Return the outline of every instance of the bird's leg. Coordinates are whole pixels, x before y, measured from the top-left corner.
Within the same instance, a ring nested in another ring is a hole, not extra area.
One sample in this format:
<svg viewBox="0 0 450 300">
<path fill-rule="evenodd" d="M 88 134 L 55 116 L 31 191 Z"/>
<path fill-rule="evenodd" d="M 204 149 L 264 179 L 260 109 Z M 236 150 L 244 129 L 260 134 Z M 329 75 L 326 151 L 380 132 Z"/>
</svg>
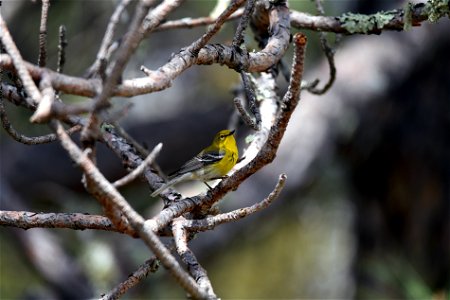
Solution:
<svg viewBox="0 0 450 300">
<path fill-rule="evenodd" d="M 206 181 L 202 182 L 207 186 L 209 190 L 212 190 L 212 188 Z"/>
</svg>

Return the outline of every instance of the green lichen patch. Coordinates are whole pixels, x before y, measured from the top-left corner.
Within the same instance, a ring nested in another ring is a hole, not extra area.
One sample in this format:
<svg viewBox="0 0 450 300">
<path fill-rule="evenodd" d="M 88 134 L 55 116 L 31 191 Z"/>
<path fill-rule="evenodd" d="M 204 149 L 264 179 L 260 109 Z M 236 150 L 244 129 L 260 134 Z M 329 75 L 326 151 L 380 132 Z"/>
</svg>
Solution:
<svg viewBox="0 0 450 300">
<path fill-rule="evenodd" d="M 425 9 L 428 14 L 428 19 L 429 21 L 434 23 L 435 22 L 442 17 L 446 15 L 450 15 L 450 11 L 449 0 L 429 0 L 426 4 L 426 5 Z"/>
<path fill-rule="evenodd" d="M 375 29 L 380 30 L 394 18 L 397 12 L 393 10 L 385 12 L 383 11 L 370 15 L 357 14 L 351 13 L 346 13 L 340 17 L 338 19 L 344 28 L 351 34 L 356 33 L 362 33 L 366 34 L 375 30 Z"/>
</svg>

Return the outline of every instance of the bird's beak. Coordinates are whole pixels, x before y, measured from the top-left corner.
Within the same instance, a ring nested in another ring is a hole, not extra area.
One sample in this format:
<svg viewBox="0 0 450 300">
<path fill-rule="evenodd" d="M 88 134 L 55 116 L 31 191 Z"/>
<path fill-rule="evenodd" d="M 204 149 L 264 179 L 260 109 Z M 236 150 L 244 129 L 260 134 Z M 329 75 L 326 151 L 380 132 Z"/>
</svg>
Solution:
<svg viewBox="0 0 450 300">
<path fill-rule="evenodd" d="M 235 130 L 232 130 L 229 135 L 233 135 L 235 132 Z"/>
</svg>

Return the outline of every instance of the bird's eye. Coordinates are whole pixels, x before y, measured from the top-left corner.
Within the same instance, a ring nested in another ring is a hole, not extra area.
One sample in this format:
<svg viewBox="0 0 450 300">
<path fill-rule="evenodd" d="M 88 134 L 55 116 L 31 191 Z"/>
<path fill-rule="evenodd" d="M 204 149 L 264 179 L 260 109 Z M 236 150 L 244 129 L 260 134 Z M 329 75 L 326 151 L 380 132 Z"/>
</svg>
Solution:
<svg viewBox="0 0 450 300">
<path fill-rule="evenodd" d="M 226 137 L 223 135 L 221 135 L 220 138 L 222 140 Z"/>
</svg>

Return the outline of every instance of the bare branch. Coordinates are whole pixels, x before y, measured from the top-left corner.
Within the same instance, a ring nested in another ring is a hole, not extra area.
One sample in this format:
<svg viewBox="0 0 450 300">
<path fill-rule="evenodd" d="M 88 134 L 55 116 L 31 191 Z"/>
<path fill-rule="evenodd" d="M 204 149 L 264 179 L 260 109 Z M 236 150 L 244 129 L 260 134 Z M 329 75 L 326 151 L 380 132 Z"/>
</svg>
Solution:
<svg viewBox="0 0 450 300">
<path fill-rule="evenodd" d="M 204 291 L 200 289 L 193 279 L 184 271 L 170 252 L 161 242 L 152 229 L 144 223 L 144 219 L 134 210 L 116 189 L 103 175 L 96 167 L 69 137 L 63 130 L 61 124 L 55 120 L 56 131 L 62 145 L 66 150 L 74 161 L 81 167 L 88 181 L 88 190 L 102 205 L 107 215 L 111 220 L 115 227 L 133 236 L 137 233 L 140 237 L 153 252 L 184 289 L 196 298 L 205 298 Z"/>
<path fill-rule="evenodd" d="M 20 53 L 16 46 L 6 25 L 4 21 L 2 16 L 0 14 L 0 38 L 7 52 L 9 53 L 12 63 L 16 69 L 18 74 L 27 93 L 30 98 L 25 98 L 33 100 L 29 105 L 35 105 L 39 103 L 41 99 L 41 95 L 38 89 L 29 73 Z"/>
<path fill-rule="evenodd" d="M 83 129 L 81 136 L 84 141 L 95 140 L 98 127 L 98 117 L 95 116 L 100 110 L 109 105 L 109 99 L 113 94 L 116 86 L 128 61 L 137 48 L 144 37 L 145 33 L 150 31 L 158 25 L 167 14 L 180 5 L 183 0 L 165 0 L 147 15 L 148 10 L 155 2 L 155 0 L 145 0 L 137 4 L 135 15 L 123 42 L 117 50 L 115 62 L 103 85 L 100 93 L 95 99 L 94 109 L 90 116 L 86 126 Z"/>
<path fill-rule="evenodd" d="M 210 38 L 212 31 L 205 35 L 192 45 L 173 57 L 167 64 L 154 71 L 143 68 L 148 76 L 141 78 L 123 80 L 122 84 L 116 86 L 110 96 L 116 96 L 129 97 L 161 90 L 170 86 L 172 80 L 193 64 L 210 64 L 215 63 L 224 64 L 231 68 L 242 70 L 248 72 L 254 72 L 265 71 L 280 60 L 288 46 L 290 38 L 289 11 L 287 7 L 283 5 L 273 6 L 268 12 L 273 33 L 269 40 L 266 47 L 260 51 L 246 55 L 236 52 L 234 48 L 221 45 L 207 45 L 199 50 L 197 58 L 192 56 L 199 46 Z M 86 80 L 81 78 L 64 75 L 26 63 L 26 67 L 35 80 L 40 80 L 44 72 L 50 75 L 54 89 L 65 93 L 91 97 L 95 97 L 101 88 L 101 82 L 97 79 Z M 10 56 L 1 53 L 0 64 L 4 67 L 13 70 L 14 66 Z M 224 15 L 221 24 L 228 16 Z"/>
<path fill-rule="evenodd" d="M 58 53 L 57 73 L 62 73 L 63 71 L 64 66 L 65 62 L 65 49 L 67 45 L 66 33 L 66 29 L 64 25 L 59 26 L 59 34 Z"/>
<path fill-rule="evenodd" d="M 405 14 L 403 9 L 397 9 L 387 12 L 380 12 L 372 15 L 352 14 L 346 14 L 342 16 L 314 16 L 306 13 L 295 11 L 291 11 L 291 23 L 293 27 L 300 29 L 305 29 L 346 34 L 379 34 L 385 30 L 391 30 L 400 31 L 404 30 L 405 18 Z M 429 13 L 427 7 L 430 3 L 429 0 L 426 4 L 422 3 L 418 3 L 412 6 L 411 11 L 411 24 L 414 26 L 420 26 L 421 23 L 429 19 Z M 379 18 L 384 15 L 384 22 L 379 22 Z"/>
<path fill-rule="evenodd" d="M 184 226 L 187 230 L 192 232 L 210 230 L 221 224 L 239 220 L 252 214 L 260 211 L 268 207 L 272 202 L 278 198 L 285 184 L 286 178 L 286 174 L 281 174 L 275 187 L 273 191 L 262 201 L 251 206 L 235 210 L 230 212 L 208 217 L 203 219 L 190 220 L 186 220 Z"/>
<path fill-rule="evenodd" d="M 168 29 L 190 28 L 214 24 L 218 19 L 213 17 L 209 16 L 208 17 L 190 18 L 185 18 L 178 20 L 167 21 L 161 24 L 153 30 L 156 32 L 157 31 L 170 30 Z M 243 13 L 243 9 L 239 9 L 230 15 L 226 21 L 230 21 L 241 17 Z"/>
<path fill-rule="evenodd" d="M 248 0 L 245 7 L 242 17 L 241 17 L 237 28 L 233 39 L 232 46 L 236 48 L 240 47 L 243 42 L 244 44 L 244 37 L 245 31 L 249 21 L 250 16 L 253 10 L 255 4 L 255 0 Z"/>
<path fill-rule="evenodd" d="M 78 230 L 92 229 L 97 230 L 112 231 L 122 233 L 124 233 L 115 228 L 109 219 L 103 216 L 84 214 L 86 213 L 39 213 L 23 211 L 0 211 L 0 226 L 7 226 L 16 227 L 24 229 L 39 228 L 64 228 Z"/>
<path fill-rule="evenodd" d="M 100 300 L 114 300 L 118 299 L 130 289 L 136 285 L 144 279 L 151 273 L 155 273 L 159 268 L 159 262 L 156 257 L 152 257 L 143 264 L 124 281 L 119 284 L 112 290 L 106 294 L 102 295 Z"/>
<path fill-rule="evenodd" d="M 6 132 L 15 140 L 21 143 L 28 145 L 35 145 L 49 143 L 57 140 L 57 134 L 49 134 L 41 136 L 33 137 L 28 137 L 17 132 L 13 127 L 8 119 L 4 104 L 2 96 L 0 99 L 0 117 L 2 125 Z M 76 125 L 67 130 L 67 134 L 72 134 L 81 130 L 81 125 Z"/>
<path fill-rule="evenodd" d="M 148 9 L 157 1 L 153 0 L 146 0 L 139 3 L 136 9 L 136 12 L 132 22 L 123 42 L 121 44 L 117 50 L 116 59 L 113 67 L 104 84 L 101 92 L 96 99 L 96 108 L 100 108 L 105 105 L 109 97 L 113 95 L 114 88 L 117 84 L 122 73 L 129 59 L 136 49 L 143 38 L 145 31 L 149 31 L 156 27 L 169 12 L 175 8 L 178 7 L 182 0 L 165 0 L 147 16 Z M 145 21 L 146 16 L 151 21 Z"/>
<path fill-rule="evenodd" d="M 277 5 L 272 7 L 265 13 L 269 14 L 270 23 L 273 28 L 269 41 L 264 49 L 258 52 L 245 54 L 237 52 L 234 48 L 221 45 L 207 45 L 200 49 L 196 58 L 195 51 L 207 41 L 218 28 L 228 17 L 234 11 L 230 9 L 227 14 L 223 13 L 219 24 L 217 21 L 215 27 L 201 38 L 190 46 L 175 56 L 165 65 L 154 71 L 149 70 L 144 67 L 140 67 L 148 76 L 148 80 L 142 79 L 135 79 L 134 83 L 137 90 L 142 89 L 149 89 L 153 91 L 161 90 L 170 86 L 172 80 L 193 64 L 210 64 L 215 63 L 224 64 L 233 69 L 254 72 L 265 71 L 279 61 L 287 48 L 289 44 L 290 35 L 289 16 L 289 9 L 284 5 Z"/>
<path fill-rule="evenodd" d="M 118 180 L 113 183 L 114 187 L 120 187 L 125 185 L 132 181 L 136 178 L 143 172 L 144 172 L 145 168 L 153 162 L 160 151 L 162 147 L 162 143 L 159 143 L 141 164 L 131 172 L 124 177 Z"/>
<path fill-rule="evenodd" d="M 148 69 L 144 66 L 141 66 L 141 71 L 143 71 L 155 85 L 155 90 L 161 90 L 170 86 L 172 80 L 188 68 L 194 64 L 201 48 L 205 46 L 208 41 L 217 33 L 226 20 L 233 12 L 237 10 L 244 0 L 236 0 L 219 16 L 211 28 L 197 40 L 187 47 L 183 49 L 180 53 L 176 55 L 165 65 L 154 71 Z"/>
<path fill-rule="evenodd" d="M 1 82 L 1 84 L 2 96 L 10 102 L 17 106 L 21 106 L 26 108 L 30 110 L 35 110 L 36 108 L 35 104 L 31 105 L 29 104 L 33 102 L 31 99 L 25 100 L 26 96 L 20 93 L 18 88 L 14 86 Z"/>
<path fill-rule="evenodd" d="M 256 122 L 245 109 L 242 104 L 243 100 L 241 98 L 237 97 L 234 98 L 234 103 L 236 108 L 245 124 L 252 128 L 252 129 L 257 130 L 259 129 L 256 123 Z"/>
<path fill-rule="evenodd" d="M 245 72 L 241 71 L 240 73 L 248 105 L 250 112 L 253 113 L 255 126 L 253 127 L 255 130 L 259 130 L 261 126 L 261 114 L 258 107 L 256 103 L 256 98 L 255 93 L 252 87 L 250 82 L 249 77 Z"/>
<path fill-rule="evenodd" d="M 313 94 L 319 95 L 323 95 L 330 89 L 334 82 L 336 78 L 336 68 L 334 60 L 334 56 L 335 50 L 329 44 L 327 40 L 325 32 L 319 32 L 319 36 L 322 49 L 324 52 L 328 62 L 329 66 L 330 73 L 329 78 L 326 84 L 321 88 L 316 88 L 320 81 L 318 79 L 314 80 L 312 84 L 307 84 L 304 88 Z M 320 15 L 324 15 L 325 14 L 323 6 L 321 0 L 315 0 L 317 10 Z M 340 40 L 340 33 L 336 37 L 335 47 L 337 47 Z"/>
<path fill-rule="evenodd" d="M 46 58 L 47 54 L 46 50 L 47 38 L 47 27 L 48 11 L 50 3 L 50 1 L 48 0 L 42 0 L 41 17 L 39 35 L 39 48 L 38 65 L 41 67 L 45 67 L 46 63 Z"/>
<path fill-rule="evenodd" d="M 387 23 L 380 26 L 381 27 L 374 26 L 364 29 L 351 26 L 345 22 L 345 16 L 332 16 L 312 15 L 308 13 L 291 10 L 290 14 L 291 24 L 294 28 L 325 32 L 331 32 L 345 34 L 379 34 L 383 31 L 389 30 L 400 31 L 404 30 L 405 24 L 407 23 L 406 16 L 411 12 L 411 24 L 414 26 L 420 26 L 420 24 L 430 18 L 428 11 L 423 3 L 417 3 L 412 6 L 407 14 L 403 9 L 397 9 L 388 13 L 391 17 Z M 213 24 L 215 20 L 208 17 L 202 17 L 200 18 L 184 18 L 179 20 L 167 21 L 159 26 L 155 31 L 177 28 L 191 28 L 199 26 L 203 26 Z M 374 18 L 377 14 L 370 15 L 354 14 L 354 20 L 361 19 L 369 20 Z M 231 16 L 228 20 L 238 18 L 242 15 L 243 11 L 239 10 Z M 373 26 L 377 24 L 372 22 Z M 379 15 L 383 14 L 380 11 Z"/>
<path fill-rule="evenodd" d="M 41 123 L 46 122 L 50 119 L 51 115 L 52 105 L 55 98 L 55 94 L 53 88 L 52 88 L 50 79 L 48 75 L 44 75 L 40 82 L 40 88 L 42 92 L 42 97 L 34 114 L 30 117 L 30 121 L 34 123 Z"/>
<path fill-rule="evenodd" d="M 112 43 L 116 30 L 117 25 L 123 12 L 131 1 L 132 0 L 122 0 L 117 6 L 108 23 L 99 51 L 98 51 L 96 59 L 92 65 L 87 72 L 87 77 L 91 77 L 95 74 L 105 70 L 108 58 L 108 50 Z M 100 78 L 105 78 L 105 74 L 100 74 Z"/>
<path fill-rule="evenodd" d="M 201 288 L 205 290 L 207 295 L 207 299 L 218 299 L 214 292 L 212 285 L 207 275 L 206 271 L 199 263 L 193 252 L 188 248 L 188 233 L 184 226 L 187 221 L 184 217 L 179 217 L 173 221 L 172 226 L 172 230 L 177 252 L 180 256 L 182 260 L 186 265 L 189 272 Z"/>
</svg>

